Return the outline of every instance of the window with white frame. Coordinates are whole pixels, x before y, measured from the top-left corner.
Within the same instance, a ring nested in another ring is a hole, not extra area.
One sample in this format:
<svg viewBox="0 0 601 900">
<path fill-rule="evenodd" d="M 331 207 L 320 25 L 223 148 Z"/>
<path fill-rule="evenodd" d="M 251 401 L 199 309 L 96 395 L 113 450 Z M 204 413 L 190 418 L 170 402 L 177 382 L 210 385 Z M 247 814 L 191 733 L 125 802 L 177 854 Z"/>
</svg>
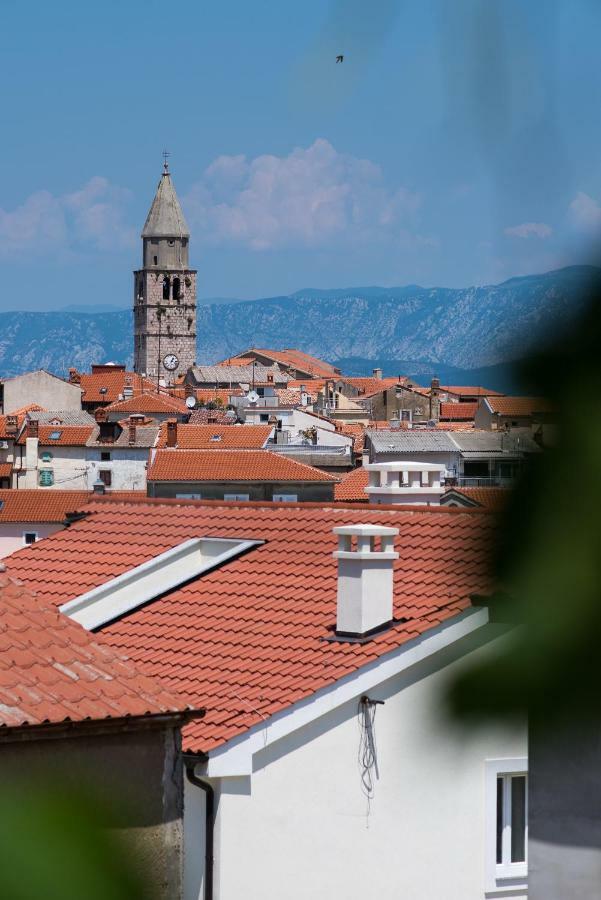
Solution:
<svg viewBox="0 0 601 900">
<path fill-rule="evenodd" d="M 281 494 L 273 493 L 273 502 L 297 502 L 298 498 L 298 494 Z"/>
<path fill-rule="evenodd" d="M 225 493 L 224 496 L 224 501 L 231 501 L 244 502 L 249 501 L 249 494 L 245 494 Z"/>
<path fill-rule="evenodd" d="M 528 837 L 527 816 L 527 758 L 506 758 L 486 761 L 486 891 L 524 890 L 527 884 L 527 841 Z"/>
</svg>

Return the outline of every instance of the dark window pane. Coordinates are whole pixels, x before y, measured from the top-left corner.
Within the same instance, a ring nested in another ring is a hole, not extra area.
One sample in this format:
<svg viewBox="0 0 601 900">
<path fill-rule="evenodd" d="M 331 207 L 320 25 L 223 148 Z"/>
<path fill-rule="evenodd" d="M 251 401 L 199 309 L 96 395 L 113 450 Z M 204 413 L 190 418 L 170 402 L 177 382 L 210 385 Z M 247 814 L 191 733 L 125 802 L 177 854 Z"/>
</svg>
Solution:
<svg viewBox="0 0 601 900">
<path fill-rule="evenodd" d="M 525 861 L 525 840 L 526 818 L 526 776 L 516 776 L 511 778 L 511 861 L 512 863 Z"/>
<path fill-rule="evenodd" d="M 504 779 L 501 777 L 497 777 L 497 798 L 496 821 L 496 860 L 497 864 L 501 864 L 503 860 L 502 857 L 502 843 L 503 821 L 503 793 Z"/>
</svg>

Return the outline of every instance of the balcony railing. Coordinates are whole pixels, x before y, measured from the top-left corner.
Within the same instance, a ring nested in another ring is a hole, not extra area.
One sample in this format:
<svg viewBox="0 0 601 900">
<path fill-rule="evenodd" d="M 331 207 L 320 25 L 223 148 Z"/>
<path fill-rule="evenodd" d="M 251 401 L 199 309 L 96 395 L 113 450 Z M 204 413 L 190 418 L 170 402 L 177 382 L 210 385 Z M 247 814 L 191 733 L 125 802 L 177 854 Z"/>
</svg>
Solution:
<svg viewBox="0 0 601 900">
<path fill-rule="evenodd" d="M 454 479 L 458 487 L 511 487 L 516 482 L 514 477 L 490 475 L 492 476 L 471 477 L 469 476 L 459 476 Z"/>
</svg>

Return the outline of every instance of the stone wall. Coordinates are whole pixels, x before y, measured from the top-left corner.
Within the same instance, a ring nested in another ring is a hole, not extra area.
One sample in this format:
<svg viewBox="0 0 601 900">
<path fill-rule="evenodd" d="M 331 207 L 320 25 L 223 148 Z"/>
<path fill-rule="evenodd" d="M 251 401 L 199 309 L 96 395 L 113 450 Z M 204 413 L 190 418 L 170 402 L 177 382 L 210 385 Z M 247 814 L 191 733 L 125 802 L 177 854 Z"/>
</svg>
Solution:
<svg viewBox="0 0 601 900">
<path fill-rule="evenodd" d="M 196 361 L 196 270 L 187 269 L 180 272 L 167 272 L 151 270 L 141 270 L 134 273 L 134 368 L 137 373 L 156 378 L 159 356 L 161 361 L 159 375 L 169 384 L 179 375 L 184 374 Z M 178 277 L 180 282 L 180 299 L 163 299 L 163 277 Z M 162 362 L 166 354 L 175 353 L 179 362 L 177 369 L 170 371 L 165 368 Z M 159 338 L 159 318 L 156 311 L 160 308 L 165 311 L 161 316 Z"/>
</svg>

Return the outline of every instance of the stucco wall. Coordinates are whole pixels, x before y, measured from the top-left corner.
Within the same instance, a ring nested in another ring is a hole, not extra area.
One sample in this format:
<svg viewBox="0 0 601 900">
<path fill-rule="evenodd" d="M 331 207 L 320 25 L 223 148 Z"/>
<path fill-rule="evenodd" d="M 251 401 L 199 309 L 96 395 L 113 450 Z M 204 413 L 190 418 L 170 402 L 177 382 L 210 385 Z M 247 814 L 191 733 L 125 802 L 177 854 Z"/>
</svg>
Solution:
<svg viewBox="0 0 601 900">
<path fill-rule="evenodd" d="M 526 729 L 489 728 L 476 734 L 463 734 L 446 719 L 441 698 L 450 677 L 483 650 L 473 649 L 475 641 L 467 639 L 369 692 L 371 697 L 387 701 L 377 708 L 375 727 L 379 773 L 370 807 L 360 787 L 358 697 L 312 724 L 255 754 L 252 777 L 216 780 L 219 798 L 216 828 L 216 899 L 221 900 L 307 900 L 373 900 L 485 900 L 485 760 L 526 755 Z M 188 881 L 185 900 L 199 900 L 200 882 Z"/>
<path fill-rule="evenodd" d="M 112 472 L 111 490 L 146 490 L 146 485 L 148 454 L 148 448 L 118 448 L 107 446 L 103 448 L 87 448 L 87 488 L 91 490 L 100 470 Z M 111 453 L 111 461 L 100 461 L 101 449 Z"/>
<path fill-rule="evenodd" d="M 178 752 L 179 738 L 173 730 L 160 728 L 62 739 L 0 743 L 0 781 L 15 778 L 24 783 L 24 790 L 36 791 L 36 784 L 50 780 L 76 790 L 83 788 L 96 792 L 107 809 L 106 825 L 132 849 L 132 861 L 149 880 L 148 900 L 173 900 L 181 895 L 182 845 L 182 815 L 183 793 L 181 757 Z"/>
<path fill-rule="evenodd" d="M 0 412 L 8 414 L 31 404 L 36 404 L 46 409 L 75 410 L 81 410 L 81 389 L 78 385 L 74 385 L 43 371 L 36 371 L 17 376 L 4 382 L 4 394 L 3 408 Z"/>
<path fill-rule="evenodd" d="M 586 729 L 578 721 L 550 727 L 540 734 L 533 728 L 530 745 L 529 842 L 530 900 L 566 900 L 571 897 L 580 900 L 599 900 L 601 894 L 601 730 L 598 725 Z"/>
<path fill-rule="evenodd" d="M 39 541 L 64 527 L 59 523 L 0 523 L 0 558 L 3 558 L 20 549 L 24 546 L 24 532 L 36 532 Z"/>
</svg>

